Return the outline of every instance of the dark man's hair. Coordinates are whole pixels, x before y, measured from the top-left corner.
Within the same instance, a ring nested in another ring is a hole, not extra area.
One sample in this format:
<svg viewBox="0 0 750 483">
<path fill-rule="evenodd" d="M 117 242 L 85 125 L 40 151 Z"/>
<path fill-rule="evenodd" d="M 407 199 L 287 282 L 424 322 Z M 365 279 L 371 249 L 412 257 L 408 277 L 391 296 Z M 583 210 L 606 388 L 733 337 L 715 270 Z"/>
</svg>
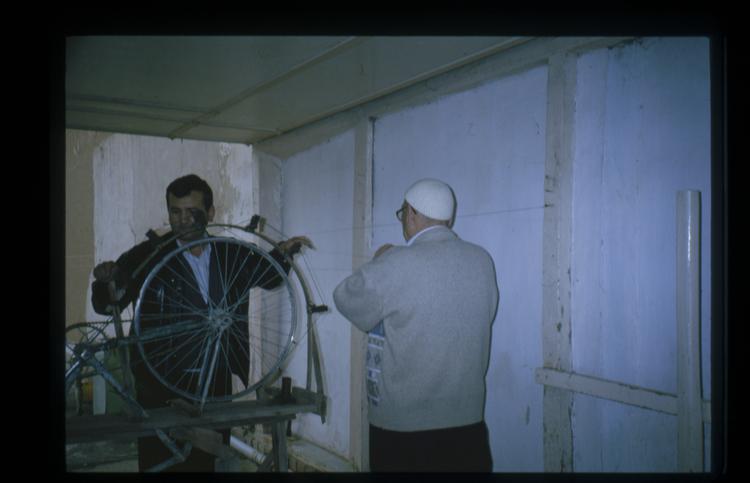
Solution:
<svg viewBox="0 0 750 483">
<path fill-rule="evenodd" d="M 197 191 L 203 193 L 203 198 L 206 211 L 213 206 L 213 193 L 211 188 L 206 181 L 194 174 L 190 174 L 173 180 L 167 188 L 166 193 L 167 206 L 169 206 L 169 193 L 173 194 L 176 198 L 182 198 L 189 195 L 191 191 Z"/>
</svg>

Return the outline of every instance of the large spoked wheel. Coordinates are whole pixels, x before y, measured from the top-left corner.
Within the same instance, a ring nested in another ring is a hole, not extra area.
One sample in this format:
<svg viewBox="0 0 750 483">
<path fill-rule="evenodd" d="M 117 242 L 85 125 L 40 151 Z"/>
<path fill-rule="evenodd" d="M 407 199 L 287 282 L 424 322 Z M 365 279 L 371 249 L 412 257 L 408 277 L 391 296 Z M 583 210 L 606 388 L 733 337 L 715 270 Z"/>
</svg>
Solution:
<svg viewBox="0 0 750 483">
<path fill-rule="evenodd" d="M 144 281 L 134 310 L 133 325 L 140 357 L 151 373 L 165 386 L 181 396 L 201 403 L 225 401 L 251 393 L 274 378 L 294 345 L 297 322 L 297 294 L 280 262 L 255 244 L 233 238 L 209 237 L 188 243 L 171 252 L 151 269 Z M 196 277 L 196 273 L 205 273 L 206 277 Z M 201 258 L 195 255 L 200 250 Z"/>
</svg>

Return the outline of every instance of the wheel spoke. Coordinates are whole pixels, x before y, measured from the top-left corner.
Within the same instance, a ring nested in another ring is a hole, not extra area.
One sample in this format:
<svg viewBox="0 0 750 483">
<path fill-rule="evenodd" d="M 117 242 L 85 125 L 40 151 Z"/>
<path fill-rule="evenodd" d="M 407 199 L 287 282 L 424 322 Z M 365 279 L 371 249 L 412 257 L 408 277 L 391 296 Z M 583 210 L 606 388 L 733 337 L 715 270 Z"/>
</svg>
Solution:
<svg viewBox="0 0 750 483">
<path fill-rule="evenodd" d="M 256 286 L 253 284 L 255 273 L 260 265 L 259 262 L 256 266 L 252 276 L 248 280 L 243 291 L 240 293 L 243 293 L 239 300 L 232 305 L 228 310 L 235 310 L 239 306 L 243 304 L 249 300 L 250 293 L 251 289 Z M 261 275 L 258 279 L 259 282 L 263 277 L 267 272 L 273 266 L 269 264 Z"/>
<path fill-rule="evenodd" d="M 215 371 L 217 358 L 221 347 L 221 333 L 213 341 L 210 337 L 208 341 L 214 344 L 212 350 L 207 350 L 205 354 L 207 356 L 204 358 L 203 369 L 207 371 L 201 373 L 201 379 L 199 382 L 199 393 L 201 397 L 200 401 L 205 404 L 208 393 Z M 210 358 L 208 357 L 210 353 Z"/>
<path fill-rule="evenodd" d="M 246 263 L 252 252 L 248 251 L 248 252 L 240 267 L 236 272 L 228 286 L 233 287 L 237 279 L 241 273 L 243 268 Z M 244 290 L 241 293 L 249 294 L 249 291 L 252 286 L 246 286 Z M 236 303 L 226 309 L 232 312 L 237 305 Z M 224 298 L 221 303 L 226 304 L 226 297 L 229 293 L 225 291 Z M 253 275 L 260 264 L 256 263 L 254 268 Z M 236 262 L 237 257 L 235 257 Z M 234 264 L 233 267 L 234 270 Z"/>
</svg>

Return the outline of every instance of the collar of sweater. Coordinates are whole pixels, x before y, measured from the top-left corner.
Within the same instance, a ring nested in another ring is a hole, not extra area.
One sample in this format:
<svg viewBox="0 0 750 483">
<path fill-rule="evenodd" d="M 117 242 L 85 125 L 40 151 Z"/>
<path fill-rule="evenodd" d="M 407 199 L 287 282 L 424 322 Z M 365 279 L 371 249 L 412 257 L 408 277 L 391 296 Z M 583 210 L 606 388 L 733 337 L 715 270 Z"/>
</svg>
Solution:
<svg viewBox="0 0 750 483">
<path fill-rule="evenodd" d="M 444 234 L 448 233 L 453 234 L 451 229 L 443 225 L 434 225 L 424 229 L 417 233 L 407 242 L 407 246 L 410 246 L 415 243 L 419 241 L 423 241 L 428 240 L 434 238 L 433 236 L 427 236 L 428 232 L 432 235 L 437 235 Z"/>
</svg>

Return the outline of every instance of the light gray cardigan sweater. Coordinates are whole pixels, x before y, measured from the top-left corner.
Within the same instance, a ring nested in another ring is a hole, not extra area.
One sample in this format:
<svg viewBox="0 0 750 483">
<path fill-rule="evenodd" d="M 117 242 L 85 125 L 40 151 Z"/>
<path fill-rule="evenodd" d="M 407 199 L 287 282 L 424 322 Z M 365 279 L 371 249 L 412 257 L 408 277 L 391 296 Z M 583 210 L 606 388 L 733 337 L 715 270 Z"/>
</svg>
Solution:
<svg viewBox="0 0 750 483">
<path fill-rule="evenodd" d="M 441 226 L 419 234 L 410 246 L 395 246 L 361 267 L 337 286 L 334 292 L 334 300 L 338 311 L 362 331 L 370 332 L 382 323 L 384 338 L 370 337 L 368 356 L 369 421 L 375 426 L 394 431 L 417 431 L 462 426 L 482 421 L 484 416 L 485 378 L 489 360 L 490 330 L 498 304 L 498 291 L 493 261 L 483 248 L 462 240 L 450 229 Z"/>
</svg>

